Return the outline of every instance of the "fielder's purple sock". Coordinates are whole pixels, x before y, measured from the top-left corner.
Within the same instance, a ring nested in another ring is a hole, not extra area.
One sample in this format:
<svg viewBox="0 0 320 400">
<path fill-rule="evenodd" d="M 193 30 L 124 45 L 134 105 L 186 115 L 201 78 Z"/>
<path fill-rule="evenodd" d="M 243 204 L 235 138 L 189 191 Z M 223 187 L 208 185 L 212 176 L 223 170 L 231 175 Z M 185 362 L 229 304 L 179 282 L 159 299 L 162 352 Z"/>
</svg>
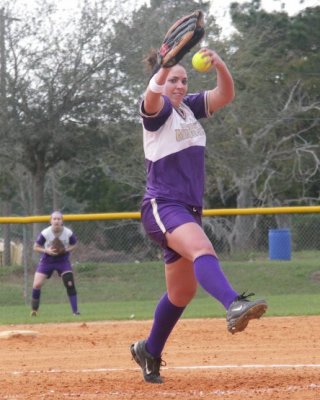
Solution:
<svg viewBox="0 0 320 400">
<path fill-rule="evenodd" d="M 41 294 L 41 289 L 39 289 L 33 288 L 32 291 L 32 298 L 35 299 L 39 299 Z"/>
<path fill-rule="evenodd" d="M 155 357 L 160 357 L 163 349 L 168 338 L 175 325 L 184 311 L 185 307 L 178 307 L 172 304 L 169 299 L 167 293 L 165 293 L 159 302 L 155 310 L 154 320 L 152 328 L 149 336 L 147 340 L 146 347 L 148 352 Z"/>
<path fill-rule="evenodd" d="M 77 295 L 71 295 L 73 296 L 69 296 L 69 299 L 72 310 L 73 313 L 77 313 L 78 312 L 77 299 Z"/>
<path fill-rule="evenodd" d="M 31 301 L 32 310 L 33 310 L 37 311 L 39 308 L 40 301 L 41 289 L 39 289 L 33 288 L 32 293 L 32 303 Z"/>
<path fill-rule="evenodd" d="M 232 287 L 228 281 L 221 268 L 219 261 L 215 256 L 211 255 L 202 255 L 194 260 L 194 271 L 198 282 L 211 296 L 215 297 L 218 301 L 222 303 L 227 310 L 233 301 L 238 295 L 238 294 Z"/>
</svg>

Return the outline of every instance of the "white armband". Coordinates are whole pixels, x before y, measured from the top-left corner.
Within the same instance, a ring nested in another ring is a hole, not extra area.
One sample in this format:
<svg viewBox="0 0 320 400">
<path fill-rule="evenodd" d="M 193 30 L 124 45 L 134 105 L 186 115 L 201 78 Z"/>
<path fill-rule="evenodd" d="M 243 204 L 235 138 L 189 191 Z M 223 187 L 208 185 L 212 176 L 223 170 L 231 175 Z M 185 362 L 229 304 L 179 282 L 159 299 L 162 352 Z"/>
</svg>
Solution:
<svg viewBox="0 0 320 400">
<path fill-rule="evenodd" d="M 155 93 L 162 93 L 165 85 L 159 85 L 155 80 L 155 75 L 154 75 L 149 82 L 149 84 L 148 86 L 151 91 Z"/>
</svg>

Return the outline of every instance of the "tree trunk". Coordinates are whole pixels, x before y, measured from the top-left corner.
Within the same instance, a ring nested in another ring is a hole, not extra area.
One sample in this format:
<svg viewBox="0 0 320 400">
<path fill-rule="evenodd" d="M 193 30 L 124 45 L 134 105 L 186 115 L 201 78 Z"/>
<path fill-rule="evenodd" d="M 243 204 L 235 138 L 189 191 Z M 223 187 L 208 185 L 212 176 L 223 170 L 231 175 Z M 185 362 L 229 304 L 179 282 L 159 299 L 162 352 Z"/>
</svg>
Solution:
<svg viewBox="0 0 320 400">
<path fill-rule="evenodd" d="M 11 229 L 10 224 L 4 224 L 3 227 L 4 242 L 3 263 L 4 266 L 10 266 L 11 264 Z M 11 206 L 10 202 L 6 201 L 3 201 L 3 215 L 5 216 L 9 216 L 11 212 Z"/>
<path fill-rule="evenodd" d="M 52 169 L 50 173 L 51 186 L 52 194 L 52 202 L 53 208 L 52 206 L 52 211 L 61 209 L 61 197 L 57 189 L 55 173 L 54 175 L 54 169 Z"/>
<path fill-rule="evenodd" d="M 240 215 L 236 216 L 231 236 L 231 240 L 230 244 L 231 248 L 231 253 L 233 253 L 237 250 L 238 251 L 244 251 L 250 248 L 251 240 L 251 235 L 254 229 L 255 216 L 245 216 Z M 239 187 L 239 191 L 237 197 L 237 208 L 249 208 L 253 206 L 253 199 L 251 191 L 249 182 L 238 182 Z"/>
<path fill-rule="evenodd" d="M 45 178 L 46 172 L 44 166 L 39 165 L 36 172 L 32 177 L 32 181 L 33 203 L 33 215 L 44 215 L 44 196 Z M 35 240 L 41 230 L 44 228 L 45 224 L 41 223 L 33 223 L 33 240 Z"/>
</svg>

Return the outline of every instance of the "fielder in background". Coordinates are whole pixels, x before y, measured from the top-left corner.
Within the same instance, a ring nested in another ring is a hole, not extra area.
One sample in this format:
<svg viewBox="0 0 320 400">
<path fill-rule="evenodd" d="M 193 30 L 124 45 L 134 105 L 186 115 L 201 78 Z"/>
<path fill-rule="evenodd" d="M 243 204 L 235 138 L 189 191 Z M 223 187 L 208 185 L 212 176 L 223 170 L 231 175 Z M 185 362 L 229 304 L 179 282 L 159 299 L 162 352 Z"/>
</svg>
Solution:
<svg viewBox="0 0 320 400">
<path fill-rule="evenodd" d="M 198 119 L 207 118 L 231 102 L 235 96 L 233 79 L 227 66 L 216 52 L 205 47 L 200 51 L 211 65 L 207 73 L 216 73 L 217 86 L 198 93 L 188 94 L 188 78 L 186 70 L 179 62 L 184 54 L 203 36 L 201 32 L 201 12 L 196 12 L 180 20 L 169 30 L 159 52 L 153 51 L 147 56 L 146 61 L 152 76 L 146 89 L 140 107 L 140 114 L 142 118 L 144 148 L 147 178 L 146 188 L 141 209 L 142 223 L 148 235 L 162 247 L 165 266 L 166 290 L 156 307 L 152 326 L 147 338 L 133 343 L 130 348 L 133 359 L 142 369 L 144 380 L 151 383 L 163 383 L 159 368 L 162 364 L 162 352 L 169 336 L 186 307 L 195 295 L 198 283 L 210 295 L 222 304 L 226 310 L 227 328 L 231 334 L 243 331 L 251 320 L 260 318 L 267 308 L 266 300 L 248 300 L 252 294 L 239 293 L 233 289 L 221 268 L 219 260 L 212 244 L 202 228 L 202 212 L 205 181 L 205 157 L 206 135 Z M 190 45 L 190 32 L 195 34 Z"/>
<path fill-rule="evenodd" d="M 50 278 L 55 270 L 61 278 L 66 289 L 73 315 L 80 315 L 78 310 L 77 297 L 72 266 L 70 262 L 70 254 L 74 249 L 76 245 L 77 239 L 73 231 L 63 225 L 63 217 L 62 213 L 58 211 L 54 211 L 51 215 L 50 226 L 42 230 L 35 242 L 33 247 L 34 251 L 41 253 L 41 257 L 34 276 L 32 295 L 32 307 L 31 316 L 37 316 L 40 302 L 41 289 L 46 279 Z"/>
</svg>

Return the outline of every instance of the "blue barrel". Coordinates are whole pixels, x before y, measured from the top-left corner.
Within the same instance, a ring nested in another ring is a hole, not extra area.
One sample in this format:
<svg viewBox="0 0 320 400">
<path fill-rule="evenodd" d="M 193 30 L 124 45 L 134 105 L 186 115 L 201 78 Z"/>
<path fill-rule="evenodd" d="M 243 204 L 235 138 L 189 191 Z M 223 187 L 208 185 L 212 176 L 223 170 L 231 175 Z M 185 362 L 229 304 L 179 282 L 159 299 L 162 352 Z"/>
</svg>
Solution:
<svg viewBox="0 0 320 400">
<path fill-rule="evenodd" d="M 291 260 L 291 234 L 289 229 L 269 229 L 269 260 Z"/>
</svg>

